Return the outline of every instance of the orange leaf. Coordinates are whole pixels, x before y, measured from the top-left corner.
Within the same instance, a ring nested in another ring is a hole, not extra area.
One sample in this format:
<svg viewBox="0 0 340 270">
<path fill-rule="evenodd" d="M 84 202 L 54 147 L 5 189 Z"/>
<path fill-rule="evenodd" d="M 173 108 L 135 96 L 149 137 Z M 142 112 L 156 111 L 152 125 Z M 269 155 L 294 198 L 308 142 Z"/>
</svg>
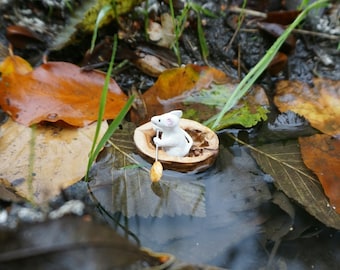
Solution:
<svg viewBox="0 0 340 270">
<path fill-rule="evenodd" d="M 340 141 L 331 137 L 327 135 L 322 134 L 318 134 L 310 137 L 303 137 L 299 139 L 303 160 L 307 167 L 313 171 L 318 177 L 321 183 L 323 188 L 326 195 L 330 200 L 331 205 L 334 206 L 336 211 L 340 214 L 340 145 Z"/>
<path fill-rule="evenodd" d="M 340 135 L 340 88 L 339 81 L 334 81 L 322 78 L 316 78 L 313 82 L 315 86 L 311 87 L 306 84 L 296 81 L 293 82 L 289 81 L 280 81 L 277 86 L 276 93 L 274 100 L 280 111 L 283 112 L 290 110 L 305 117 L 313 127 L 318 129 L 324 133 L 334 136 L 336 135 Z"/>
<path fill-rule="evenodd" d="M 22 74 L 26 74 L 32 71 L 33 70 L 30 64 L 19 56 L 11 55 L 13 56 L 6 57 L 2 63 L 0 65 L 0 71 L 2 75 L 2 77 L 6 76 L 12 73 Z"/>
<path fill-rule="evenodd" d="M 199 66 L 190 64 L 184 67 L 171 69 L 163 72 L 153 86 L 144 93 L 142 97 L 147 109 L 147 114 L 141 116 L 141 112 L 135 113 L 133 111 L 131 115 L 133 122 L 138 123 L 149 120 L 152 116 L 162 114 L 174 109 L 179 109 L 180 97 L 185 95 L 191 91 L 197 91 L 209 88 L 212 83 L 223 84 L 232 81 L 222 71 L 208 66 Z"/>
<path fill-rule="evenodd" d="M 77 66 L 73 64 L 64 62 L 48 62 L 30 72 L 18 72 L 18 68 L 2 68 L 2 79 L 0 82 L 0 106 L 16 121 L 27 126 L 44 121 L 55 122 L 60 120 L 74 126 L 85 126 L 97 120 L 101 94 L 105 79 L 105 74 L 97 71 L 83 71 Z M 114 119 L 126 102 L 127 98 L 113 79 L 110 80 L 104 119 Z M 19 58 L 11 56 L 8 58 L 17 59 Z M 5 63 L 10 60 L 6 59 Z"/>
</svg>

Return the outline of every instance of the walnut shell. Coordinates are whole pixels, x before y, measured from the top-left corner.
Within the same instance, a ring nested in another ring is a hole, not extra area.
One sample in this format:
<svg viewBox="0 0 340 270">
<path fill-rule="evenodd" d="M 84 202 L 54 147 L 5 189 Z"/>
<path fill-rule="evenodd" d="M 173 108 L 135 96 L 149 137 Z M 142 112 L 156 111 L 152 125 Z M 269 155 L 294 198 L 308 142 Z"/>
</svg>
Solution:
<svg viewBox="0 0 340 270">
<path fill-rule="evenodd" d="M 170 156 L 160 148 L 158 152 L 158 159 L 162 164 L 165 169 L 168 169 L 183 172 L 200 172 L 209 168 L 214 162 L 217 156 L 219 147 L 219 140 L 217 135 L 209 128 L 195 121 L 187 119 L 180 119 L 179 126 L 190 134 L 193 140 L 193 145 L 188 155 L 184 157 L 178 157 Z M 156 136 L 156 132 L 153 128 L 152 122 L 149 122 L 135 129 L 134 136 L 134 141 L 140 154 L 149 162 L 152 163 L 155 161 L 156 148 L 153 142 L 153 137 Z"/>
</svg>

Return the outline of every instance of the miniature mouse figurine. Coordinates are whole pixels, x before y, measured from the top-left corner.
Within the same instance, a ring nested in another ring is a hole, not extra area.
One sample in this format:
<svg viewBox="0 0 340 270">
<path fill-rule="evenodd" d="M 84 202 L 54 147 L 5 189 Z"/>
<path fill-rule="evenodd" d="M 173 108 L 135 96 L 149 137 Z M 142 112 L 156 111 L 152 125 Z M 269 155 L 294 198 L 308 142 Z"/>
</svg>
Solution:
<svg viewBox="0 0 340 270">
<path fill-rule="evenodd" d="M 160 115 L 152 117 L 151 121 L 155 129 L 162 132 L 161 138 L 155 137 L 153 139 L 154 143 L 159 147 L 162 147 L 163 149 L 168 155 L 173 156 L 183 157 L 188 154 L 193 143 L 191 136 L 184 130 L 179 126 L 179 122 L 182 115 L 182 110 L 175 110 L 170 112 Z"/>
</svg>

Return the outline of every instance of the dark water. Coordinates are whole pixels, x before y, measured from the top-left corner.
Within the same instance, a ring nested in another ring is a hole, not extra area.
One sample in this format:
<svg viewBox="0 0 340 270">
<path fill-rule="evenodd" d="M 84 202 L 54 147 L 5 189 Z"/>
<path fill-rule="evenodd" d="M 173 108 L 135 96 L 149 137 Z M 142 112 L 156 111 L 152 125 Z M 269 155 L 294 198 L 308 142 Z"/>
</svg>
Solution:
<svg viewBox="0 0 340 270">
<path fill-rule="evenodd" d="M 156 251 L 170 253 L 183 262 L 209 264 L 232 269 L 290 269 L 335 269 L 340 262 L 339 232 L 326 227 L 289 199 L 286 199 L 294 213 L 294 217 L 271 201 L 277 192 L 272 183 L 272 178 L 261 171 L 246 148 L 235 143 L 224 132 L 219 135 L 221 143 L 220 153 L 214 165 L 205 172 L 197 174 L 184 174 L 166 170 L 157 189 L 151 185 L 147 174 L 127 169 L 123 174 L 112 169 L 118 161 L 117 153 L 108 151 L 103 163 L 98 163 L 94 174 L 94 180 L 90 185 L 95 198 L 110 214 L 103 217 L 132 241 Z M 250 133 L 237 130 L 229 130 L 248 140 L 253 140 Z M 150 165 L 135 154 L 137 161 L 150 169 Z M 117 221 L 123 226 L 124 230 L 117 228 Z M 115 222 L 110 218 L 115 216 Z"/>
</svg>

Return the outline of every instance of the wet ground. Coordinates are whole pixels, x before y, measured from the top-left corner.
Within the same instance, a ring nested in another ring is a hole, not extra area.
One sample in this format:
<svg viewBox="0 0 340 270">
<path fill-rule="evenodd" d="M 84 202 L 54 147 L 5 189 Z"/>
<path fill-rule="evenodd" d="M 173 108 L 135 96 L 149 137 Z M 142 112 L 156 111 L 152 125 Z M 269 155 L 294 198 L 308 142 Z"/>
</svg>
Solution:
<svg viewBox="0 0 340 270">
<path fill-rule="evenodd" d="M 115 161 L 121 157 L 108 146 L 102 154 L 92 173 L 92 180 L 89 184 L 90 195 L 84 182 L 79 183 L 67 190 L 63 196 L 51 204 L 55 207 L 63 203 L 64 199 L 81 199 L 87 206 L 87 211 L 128 237 L 132 241 L 156 251 L 171 253 L 182 261 L 195 264 L 207 264 L 232 269 L 336 269 L 340 263 L 340 234 L 338 230 L 327 227 L 304 211 L 303 207 L 286 198 L 294 215 L 283 206 L 283 202 L 273 202 L 273 198 L 282 197 L 272 183 L 272 179 L 261 171 L 251 157 L 250 152 L 230 138 L 226 133 L 230 133 L 254 145 L 265 142 L 282 141 L 315 131 L 306 127 L 303 119 L 291 117 L 292 129 L 280 129 L 280 122 L 275 121 L 279 112 L 273 109 L 268 121 L 249 130 L 237 127 L 218 133 L 222 145 L 216 164 L 206 172 L 198 174 L 185 174 L 165 172 L 165 180 L 158 191 L 154 190 L 143 174 L 138 173 L 139 184 L 138 189 L 158 199 L 156 204 L 143 201 L 135 191 L 136 172 L 131 172 L 131 178 L 119 174 L 120 167 L 115 168 Z M 242 77 L 260 60 L 272 43 L 273 38 L 259 30 L 255 19 L 246 19 L 239 33 L 234 37 L 237 25 L 235 22 L 240 14 L 224 11 L 227 1 L 200 1 L 202 6 L 220 15 L 216 18 L 204 17 L 204 31 L 209 50 L 207 64 L 202 58 L 198 39 L 196 17 L 194 13 L 190 13 L 189 25 L 185 30 L 180 41 L 182 64 L 193 63 L 215 66 L 234 78 Z M 286 51 L 287 63 L 274 74 L 266 71 L 258 82 L 264 87 L 270 99 L 275 91 L 275 83 L 280 79 L 298 80 L 311 83 L 314 76 L 326 77 L 336 80 L 340 80 L 340 55 L 336 48 L 339 41 L 308 34 L 295 33 L 295 48 Z M 155 83 L 156 78 L 146 74 L 131 58 L 129 63 L 115 72 L 114 77 L 117 82 L 126 93 L 134 87 L 143 92 Z M 80 63 L 90 41 L 90 36 L 85 36 L 82 41 L 50 53 L 49 59 Z M 118 49 L 119 61 L 133 57 L 141 44 L 148 50 L 151 46 L 146 45 L 143 32 L 124 33 L 128 36 Z M 17 49 L 16 53 L 27 57 L 34 63 L 39 63 L 43 52 L 47 49 L 46 44 L 27 49 Z M 304 23 L 303 30 L 314 31 L 321 27 L 322 23 L 318 16 L 313 16 Z M 176 200 L 180 201 L 189 195 L 198 201 L 195 209 L 185 208 L 182 203 L 174 204 Z M 119 27 L 114 23 L 109 27 L 105 27 L 99 35 L 99 40 L 108 35 L 112 36 Z M 263 10 L 256 1 L 249 1 L 249 9 Z M 136 17 L 128 14 L 123 21 L 127 25 Z M 151 167 L 137 155 L 133 156 L 147 167 Z M 156 13 L 162 10 L 168 10 L 167 6 L 160 6 Z M 102 194 L 103 186 L 112 192 Z M 296 128 L 296 121 L 301 121 L 302 128 Z M 329 15 L 322 18 L 329 18 L 329 25 L 334 24 Z M 2 17 L 2 21 L 5 26 L 9 21 Z M 330 30 L 324 29 L 324 33 L 333 35 Z M 137 17 L 136 21 L 142 25 L 141 17 Z M 140 206 L 146 203 L 148 210 Z M 4 208 L 9 203 L 2 202 Z M 102 69 L 106 69 L 107 65 L 103 65 Z"/>
</svg>

